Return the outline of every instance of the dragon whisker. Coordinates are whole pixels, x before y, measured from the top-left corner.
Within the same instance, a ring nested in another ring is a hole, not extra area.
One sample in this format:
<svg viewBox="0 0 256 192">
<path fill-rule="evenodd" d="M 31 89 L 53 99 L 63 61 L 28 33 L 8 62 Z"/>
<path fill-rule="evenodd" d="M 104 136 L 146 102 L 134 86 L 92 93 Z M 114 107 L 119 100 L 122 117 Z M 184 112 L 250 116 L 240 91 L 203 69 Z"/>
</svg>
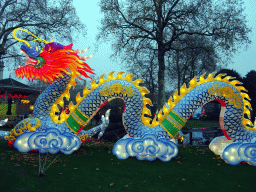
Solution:
<svg viewBox="0 0 256 192">
<path fill-rule="evenodd" d="M 76 50 L 73 52 L 78 53 L 83 53 L 89 50 L 91 48 L 89 47 L 83 50 Z"/>
<path fill-rule="evenodd" d="M 88 56 L 84 56 L 83 58 L 83 56 L 79 56 L 80 61 L 81 60 L 86 59 L 88 59 L 94 56 L 94 54 L 90 55 L 88 58 Z"/>
</svg>

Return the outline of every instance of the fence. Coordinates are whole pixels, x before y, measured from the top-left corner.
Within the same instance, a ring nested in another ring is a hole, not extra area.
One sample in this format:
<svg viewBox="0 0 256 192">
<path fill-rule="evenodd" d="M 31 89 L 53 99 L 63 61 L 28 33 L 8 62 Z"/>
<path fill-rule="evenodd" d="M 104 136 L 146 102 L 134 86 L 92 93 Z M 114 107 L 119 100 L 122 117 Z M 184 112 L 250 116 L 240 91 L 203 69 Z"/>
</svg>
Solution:
<svg viewBox="0 0 256 192">
<path fill-rule="evenodd" d="M 203 138 L 194 138 L 188 142 L 184 144 L 184 140 L 181 144 L 181 142 L 179 139 L 178 144 L 180 146 L 209 146 L 209 144 L 211 141 L 211 140 Z"/>
<path fill-rule="evenodd" d="M 187 146 L 185 145 L 192 146 L 208 146 L 211 141 L 216 137 L 222 136 L 224 135 L 221 129 L 222 128 L 216 127 L 212 127 L 213 131 L 195 131 L 189 130 L 191 131 L 185 131 L 187 132 L 183 134 L 186 135 L 189 133 L 189 137 L 185 137 L 184 135 L 184 140 L 183 142 L 180 142 L 180 139 L 179 141 L 179 145 L 182 145 Z M 197 138 L 199 137 L 193 137 L 193 132 L 201 132 L 203 133 L 203 137 Z M 185 142 L 184 142 L 185 140 L 187 141 Z"/>
</svg>

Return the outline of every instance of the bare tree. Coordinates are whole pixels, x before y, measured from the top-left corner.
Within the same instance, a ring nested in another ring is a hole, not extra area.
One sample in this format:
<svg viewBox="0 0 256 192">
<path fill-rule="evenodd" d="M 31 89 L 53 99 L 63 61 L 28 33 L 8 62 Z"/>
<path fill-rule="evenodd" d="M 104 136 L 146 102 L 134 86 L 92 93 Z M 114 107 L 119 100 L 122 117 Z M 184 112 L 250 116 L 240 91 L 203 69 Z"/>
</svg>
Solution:
<svg viewBox="0 0 256 192">
<path fill-rule="evenodd" d="M 105 16 L 102 21 L 102 25 L 101 30 L 98 36 L 98 41 L 100 38 L 105 40 L 110 34 L 114 36 L 113 39 L 117 40 L 113 46 L 115 51 L 114 56 L 119 56 L 121 52 L 125 52 L 127 44 L 136 46 L 140 40 L 156 43 L 154 49 L 157 50 L 158 64 L 158 104 L 159 108 L 163 106 L 164 102 L 164 91 L 165 71 L 166 67 L 165 60 L 166 53 L 171 50 L 181 51 L 190 47 L 179 48 L 175 42 L 181 42 L 183 36 L 204 36 L 210 42 L 227 56 L 231 55 L 244 43 L 250 43 L 248 34 L 251 30 L 246 25 L 245 15 L 243 16 L 243 9 L 239 0 L 227 0 L 220 2 L 209 0 L 193 0 L 188 1 L 178 0 L 127 0 L 125 5 L 118 0 L 100 0 L 101 11 Z M 129 52 L 129 56 L 133 57 L 132 52 Z"/>
<path fill-rule="evenodd" d="M 217 64 L 220 58 L 218 56 L 213 45 L 209 43 L 205 37 L 201 36 L 202 37 L 192 36 L 187 36 L 184 42 L 186 45 L 183 47 L 191 47 L 182 51 L 176 51 L 176 50 L 168 52 L 167 55 L 168 58 L 167 65 L 168 76 L 172 79 L 177 79 L 177 89 L 179 94 L 179 89 L 184 82 L 189 87 L 189 81 L 195 76 L 199 76 L 206 72 L 210 73 L 216 71 L 220 70 L 223 66 Z"/>
<path fill-rule="evenodd" d="M 72 1 L 68 0 L 55 1 L 53 2 L 46 0 L 43 1 L 39 0 L 28 0 L 24 1 L 8 0 L 1 0 L 0 3 L 0 59 L 4 59 L 4 63 L 8 63 L 9 70 L 18 65 L 22 63 L 22 57 L 19 50 L 20 46 L 20 41 L 19 43 L 12 37 L 12 33 L 15 28 L 22 28 L 27 30 L 39 37 L 46 40 L 48 39 L 51 40 L 53 35 L 55 36 L 55 41 L 58 39 L 64 41 L 72 42 L 77 36 L 74 32 L 81 32 L 79 34 L 85 34 L 84 28 L 85 30 L 84 24 L 82 24 L 76 14 L 75 9 L 73 6 Z M 29 41 L 35 39 L 30 35 L 24 32 L 19 32 L 18 34 L 19 38 Z M 9 64 L 14 64 L 14 66 Z"/>
<path fill-rule="evenodd" d="M 130 61 L 133 61 L 129 63 L 128 62 L 126 67 L 128 72 L 134 74 L 134 78 L 139 78 L 143 80 L 142 86 L 146 86 L 151 93 L 156 93 L 157 89 L 157 67 L 158 67 L 157 63 L 157 59 L 156 50 L 154 50 L 150 44 L 143 44 L 143 42 L 139 45 L 141 46 L 136 47 L 136 51 L 132 46 L 128 45 L 126 46 L 128 46 L 135 52 L 134 57 L 130 57 Z"/>
<path fill-rule="evenodd" d="M 141 46 L 137 46 L 135 51 L 132 46 L 128 45 L 126 46 L 130 46 L 134 51 L 135 52 L 134 57 L 130 58 L 131 62 L 127 64 L 127 68 L 126 66 L 128 72 L 134 74 L 134 78 L 138 79 L 139 78 L 143 80 L 143 83 L 141 83 L 141 86 L 145 86 L 150 92 L 151 93 L 144 95 L 147 97 L 151 99 L 153 106 L 147 105 L 147 108 L 151 109 L 151 115 L 152 113 L 153 115 L 156 110 L 157 106 L 156 104 L 158 87 L 157 80 L 157 67 L 158 67 L 157 63 L 157 59 L 156 50 L 153 49 L 151 45 L 147 43 L 145 44 L 144 45 L 142 41 L 140 45 Z M 146 116 L 151 117 L 153 116 L 150 116 L 146 115 Z"/>
</svg>

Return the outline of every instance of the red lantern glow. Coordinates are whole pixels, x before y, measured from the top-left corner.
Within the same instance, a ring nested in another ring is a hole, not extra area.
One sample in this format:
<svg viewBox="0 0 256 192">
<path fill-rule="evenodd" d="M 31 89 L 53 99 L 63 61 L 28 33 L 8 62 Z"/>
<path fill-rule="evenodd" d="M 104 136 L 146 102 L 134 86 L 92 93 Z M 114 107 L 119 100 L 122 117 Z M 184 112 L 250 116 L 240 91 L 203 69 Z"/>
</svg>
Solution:
<svg viewBox="0 0 256 192">
<path fill-rule="evenodd" d="M 15 95 L 9 94 L 8 97 L 8 99 L 13 98 L 28 98 L 28 96 L 19 94 L 20 95 L 14 94 Z"/>
</svg>

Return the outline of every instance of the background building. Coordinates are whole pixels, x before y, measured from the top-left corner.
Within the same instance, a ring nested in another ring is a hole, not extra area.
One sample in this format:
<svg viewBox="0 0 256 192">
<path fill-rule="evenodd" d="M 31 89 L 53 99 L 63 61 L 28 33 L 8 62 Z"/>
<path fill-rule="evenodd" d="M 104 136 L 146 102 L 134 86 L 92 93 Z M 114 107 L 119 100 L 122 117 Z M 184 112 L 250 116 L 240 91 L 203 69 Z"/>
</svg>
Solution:
<svg viewBox="0 0 256 192">
<path fill-rule="evenodd" d="M 23 115 L 28 114 L 31 112 L 30 105 L 34 105 L 35 101 L 39 95 L 40 93 L 38 90 L 34 89 L 29 86 L 19 82 L 11 78 L 6 78 L 8 79 L 1 79 L 0 82 L 0 114 L 3 115 Z"/>
</svg>

